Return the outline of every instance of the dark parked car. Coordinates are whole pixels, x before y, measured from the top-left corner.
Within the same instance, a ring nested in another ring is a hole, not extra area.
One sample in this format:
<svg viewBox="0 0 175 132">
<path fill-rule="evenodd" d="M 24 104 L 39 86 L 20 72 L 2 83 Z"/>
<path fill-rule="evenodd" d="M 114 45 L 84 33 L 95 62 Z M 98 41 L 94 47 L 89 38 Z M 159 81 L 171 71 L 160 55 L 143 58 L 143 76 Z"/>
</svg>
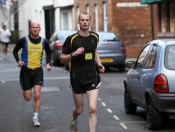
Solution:
<svg viewBox="0 0 175 132">
<path fill-rule="evenodd" d="M 58 31 L 55 31 L 57 32 L 53 33 L 50 39 L 51 43 L 50 45 L 50 49 L 51 49 L 53 53 L 52 60 L 53 65 L 57 66 L 60 65 L 61 65 L 60 60 L 60 56 L 62 51 L 62 47 L 64 43 L 64 42 L 68 36 L 72 34 L 77 32 L 78 31 L 70 30 L 62 30 Z"/>
<path fill-rule="evenodd" d="M 135 62 L 134 61 L 130 61 L 126 63 L 126 68 L 130 68 L 125 77 L 124 82 L 125 91 L 124 94 L 124 102 L 125 112 L 128 114 L 132 114 L 136 113 L 137 105 L 145 109 L 147 114 L 147 123 L 148 129 L 153 130 L 161 128 L 162 121 L 169 118 L 175 119 L 175 39 L 163 39 L 161 40 L 154 40 L 148 43 L 143 49 Z"/>
<path fill-rule="evenodd" d="M 116 35 L 112 32 L 97 31 L 96 33 L 99 35 L 99 42 L 97 47 L 100 59 L 102 63 L 105 67 L 106 71 L 107 70 L 111 67 L 118 68 L 121 72 L 125 71 L 125 67 L 126 53 L 125 46 Z M 68 64 L 65 64 L 65 67 L 67 71 L 68 69 Z"/>
</svg>

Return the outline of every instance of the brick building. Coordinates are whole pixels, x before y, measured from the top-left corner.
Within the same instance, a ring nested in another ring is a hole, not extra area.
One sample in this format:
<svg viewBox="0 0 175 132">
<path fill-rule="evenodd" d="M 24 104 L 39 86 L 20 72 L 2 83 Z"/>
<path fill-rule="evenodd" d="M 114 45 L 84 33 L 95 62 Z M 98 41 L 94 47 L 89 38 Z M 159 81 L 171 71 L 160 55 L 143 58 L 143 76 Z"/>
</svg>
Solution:
<svg viewBox="0 0 175 132">
<path fill-rule="evenodd" d="M 124 44 L 125 44 L 126 48 L 127 57 L 136 57 L 139 53 L 140 50 L 143 46 L 147 42 L 151 40 L 151 31 L 150 10 L 150 5 L 144 4 L 146 5 L 141 5 L 139 0 L 75 0 L 74 3 L 75 15 L 75 19 L 77 19 L 79 13 L 82 12 L 90 12 L 92 19 L 92 23 L 91 30 L 96 31 L 111 31 L 115 33 L 121 40 Z M 75 25 L 75 28 L 78 29 L 78 25 Z"/>
<path fill-rule="evenodd" d="M 170 38 L 175 37 L 175 30 L 173 26 L 173 22 L 175 22 L 175 0 L 68 0 L 64 1 L 60 0 L 56 0 L 52 1 L 48 0 L 36 1 L 34 5 L 32 3 L 36 0 L 31 0 L 29 1 L 16 1 L 13 5 L 11 11 L 15 12 L 19 6 L 20 8 L 16 14 L 12 16 L 9 22 L 8 27 L 12 30 L 19 30 L 21 36 L 23 36 L 29 32 L 28 28 L 27 28 L 31 21 L 37 21 L 41 23 L 42 29 L 40 33 L 43 37 L 50 38 L 50 34 L 58 30 L 72 30 L 78 28 L 77 24 L 74 20 L 76 20 L 80 12 L 90 12 L 92 17 L 92 25 L 91 30 L 98 31 L 113 31 L 116 35 L 120 37 L 121 41 L 126 45 L 128 57 L 135 57 L 138 53 L 141 48 L 140 44 L 144 45 L 147 42 L 153 39 L 162 38 Z M 2 17 L 0 20 L 0 24 L 9 18 L 4 17 L 10 15 L 9 9 L 2 9 L 2 2 L 0 2 L 0 14 Z M 25 14 L 29 14 L 26 16 Z"/>
</svg>

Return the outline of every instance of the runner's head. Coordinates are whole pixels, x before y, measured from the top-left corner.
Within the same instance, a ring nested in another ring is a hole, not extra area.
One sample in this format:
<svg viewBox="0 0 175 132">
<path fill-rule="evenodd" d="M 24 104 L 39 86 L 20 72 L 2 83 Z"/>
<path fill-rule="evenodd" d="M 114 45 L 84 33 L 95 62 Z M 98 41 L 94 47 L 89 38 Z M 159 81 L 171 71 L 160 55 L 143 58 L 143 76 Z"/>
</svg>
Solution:
<svg viewBox="0 0 175 132">
<path fill-rule="evenodd" d="M 32 22 L 30 26 L 30 29 L 31 37 L 35 38 L 39 37 L 40 29 L 41 31 L 40 24 L 37 22 Z"/>
</svg>

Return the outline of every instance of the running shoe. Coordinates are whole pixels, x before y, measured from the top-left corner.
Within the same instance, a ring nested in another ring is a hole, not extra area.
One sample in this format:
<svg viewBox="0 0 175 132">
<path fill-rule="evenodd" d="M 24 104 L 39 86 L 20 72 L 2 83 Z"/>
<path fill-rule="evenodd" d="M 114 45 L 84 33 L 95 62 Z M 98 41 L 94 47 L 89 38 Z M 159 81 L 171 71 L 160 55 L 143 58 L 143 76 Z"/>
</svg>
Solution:
<svg viewBox="0 0 175 132">
<path fill-rule="evenodd" d="M 33 118 L 33 121 L 34 127 L 40 127 L 40 123 L 38 122 L 38 118 Z"/>
<path fill-rule="evenodd" d="M 78 132 L 77 123 L 76 121 L 72 121 L 70 127 L 70 131 L 73 132 Z"/>
</svg>

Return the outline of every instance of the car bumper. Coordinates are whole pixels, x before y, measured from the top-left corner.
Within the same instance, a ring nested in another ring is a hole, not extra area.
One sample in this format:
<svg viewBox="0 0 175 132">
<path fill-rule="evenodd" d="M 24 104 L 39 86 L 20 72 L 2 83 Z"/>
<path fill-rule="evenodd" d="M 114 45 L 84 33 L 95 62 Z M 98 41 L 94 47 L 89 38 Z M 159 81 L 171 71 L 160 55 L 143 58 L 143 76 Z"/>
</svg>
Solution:
<svg viewBox="0 0 175 132">
<path fill-rule="evenodd" d="M 101 63 L 106 66 L 113 66 L 120 65 L 124 65 L 126 60 L 126 56 L 124 55 L 120 55 L 122 56 L 100 56 Z"/>
<path fill-rule="evenodd" d="M 153 93 L 152 100 L 157 110 L 161 112 L 168 113 L 175 113 L 175 94 L 161 94 Z"/>
</svg>

